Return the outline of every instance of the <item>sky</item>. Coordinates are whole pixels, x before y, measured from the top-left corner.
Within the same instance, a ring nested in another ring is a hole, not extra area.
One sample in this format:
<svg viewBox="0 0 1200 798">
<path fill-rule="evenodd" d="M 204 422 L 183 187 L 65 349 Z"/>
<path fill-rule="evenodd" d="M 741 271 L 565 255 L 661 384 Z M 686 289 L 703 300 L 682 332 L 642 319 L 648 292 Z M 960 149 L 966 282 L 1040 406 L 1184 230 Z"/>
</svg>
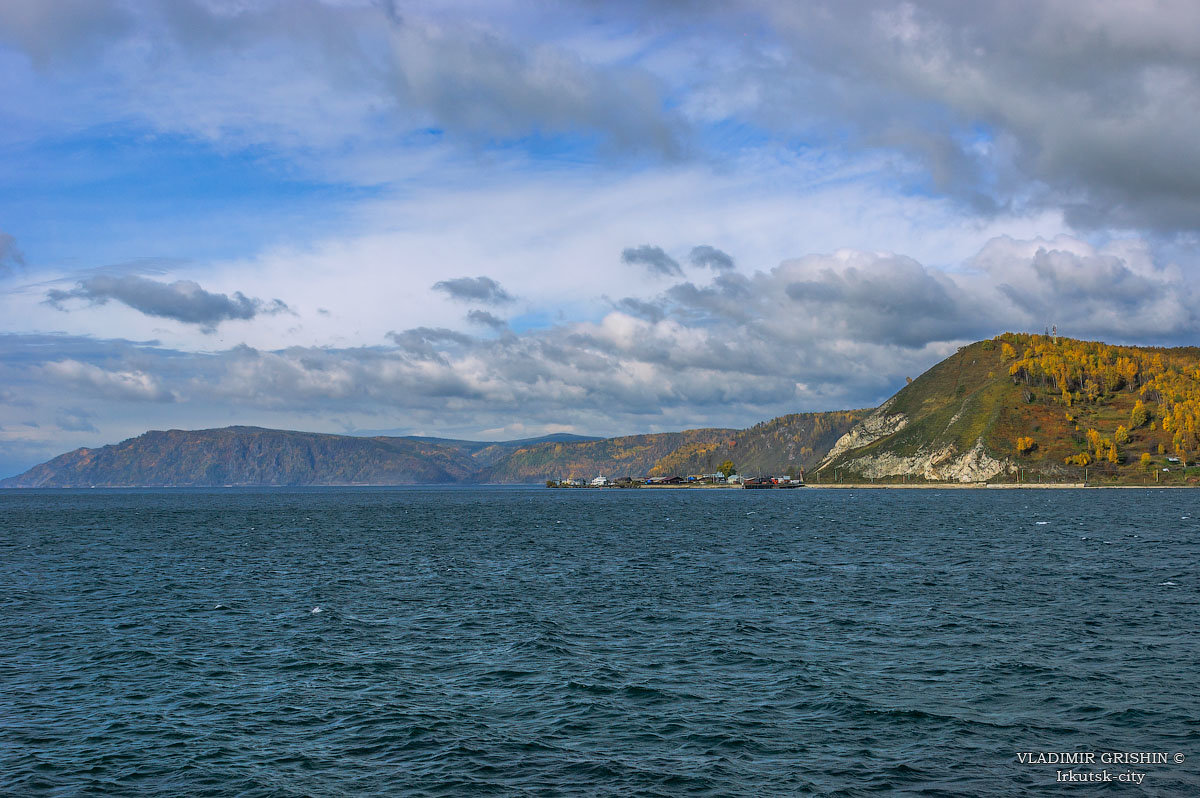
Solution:
<svg viewBox="0 0 1200 798">
<path fill-rule="evenodd" d="M 962 344 L 1011 329 L 1143 345 L 1195 345 L 1200 327 L 1200 5 L 1188 0 L 1013 0 L 1003 3 L 834 1 L 538 0 L 6 0 L 0 4 L 0 477 L 69 450 L 115 442 L 154 429 L 249 425 L 351 434 L 415 434 L 497 441 L 560 432 L 605 436 L 710 426 L 745 427 L 782 413 L 872 407 Z"/>
</svg>

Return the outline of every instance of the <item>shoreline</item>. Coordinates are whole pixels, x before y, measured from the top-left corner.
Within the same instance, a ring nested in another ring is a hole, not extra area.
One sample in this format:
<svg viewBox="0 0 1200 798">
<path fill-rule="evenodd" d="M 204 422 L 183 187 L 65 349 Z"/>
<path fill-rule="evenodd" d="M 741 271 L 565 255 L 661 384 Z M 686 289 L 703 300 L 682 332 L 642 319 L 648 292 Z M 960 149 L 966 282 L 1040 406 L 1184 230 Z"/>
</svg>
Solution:
<svg viewBox="0 0 1200 798">
<path fill-rule="evenodd" d="M 837 490 L 1045 490 L 1116 489 L 1162 490 L 1193 489 L 1200 486 L 1180 484 L 1103 484 L 1076 482 L 1072 483 L 987 483 L 981 482 L 949 483 L 809 483 L 791 488 L 773 488 L 774 490 L 803 488 Z M 708 484 L 704 485 L 640 485 L 624 488 L 617 486 L 577 486 L 553 489 L 576 490 L 644 489 L 659 490 L 742 490 L 746 488 L 735 485 Z"/>
<path fill-rule="evenodd" d="M 1109 485 L 1090 483 L 976 483 L 916 483 L 910 484 L 898 483 L 850 483 L 828 484 L 806 484 L 805 487 L 821 489 L 925 489 L 944 490 L 983 489 L 1020 490 L 1025 489 L 1038 490 L 1087 489 L 1136 489 L 1147 490 L 1194 489 L 1196 485 L 1132 484 L 1117 484 Z"/>
</svg>

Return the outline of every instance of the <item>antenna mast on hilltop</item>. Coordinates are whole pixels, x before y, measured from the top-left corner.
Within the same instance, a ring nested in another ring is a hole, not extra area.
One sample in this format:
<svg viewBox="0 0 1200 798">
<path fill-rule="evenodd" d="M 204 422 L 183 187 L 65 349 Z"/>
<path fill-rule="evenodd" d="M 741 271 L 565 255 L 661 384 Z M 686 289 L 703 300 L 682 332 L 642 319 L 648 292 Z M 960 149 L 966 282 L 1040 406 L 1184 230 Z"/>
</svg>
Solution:
<svg viewBox="0 0 1200 798">
<path fill-rule="evenodd" d="M 1054 343 L 1057 344 L 1058 340 L 1057 324 L 1052 325 L 1051 331 L 1053 336 Z"/>
</svg>

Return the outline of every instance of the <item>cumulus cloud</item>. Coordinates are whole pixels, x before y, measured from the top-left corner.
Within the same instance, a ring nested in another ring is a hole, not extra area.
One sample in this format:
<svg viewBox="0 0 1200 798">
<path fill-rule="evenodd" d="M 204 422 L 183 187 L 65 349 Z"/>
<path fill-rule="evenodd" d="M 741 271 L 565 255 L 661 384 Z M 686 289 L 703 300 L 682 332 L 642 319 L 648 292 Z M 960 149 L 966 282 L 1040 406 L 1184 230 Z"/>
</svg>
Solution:
<svg viewBox="0 0 1200 798">
<path fill-rule="evenodd" d="M 179 280 L 169 284 L 134 275 L 115 276 L 98 275 L 78 282 L 75 288 L 69 290 L 53 289 L 47 292 L 47 301 L 60 309 L 66 310 L 64 303 L 73 299 L 81 299 L 96 304 L 104 304 L 113 299 L 146 315 L 171 319 L 210 330 L 223 321 L 252 319 L 261 314 L 273 314 L 288 311 L 287 305 L 278 299 L 265 303 L 259 299 L 247 297 L 240 292 L 229 295 L 205 291 L 195 281 Z"/>
<path fill-rule="evenodd" d="M 645 266 L 652 273 L 667 276 L 682 276 L 682 270 L 678 262 L 659 247 L 650 245 L 642 245 L 637 247 L 626 248 L 622 251 L 621 260 L 625 264 Z"/>
<path fill-rule="evenodd" d="M 999 321 L 983 298 L 970 295 L 948 276 L 902 256 L 846 251 L 830 257 L 812 256 L 784 263 L 775 273 L 786 294 L 809 320 L 829 330 L 828 335 L 859 341 L 887 341 L 908 347 L 922 347 L 930 342 L 988 336 Z"/>
<path fill-rule="evenodd" d="M 485 276 L 456 278 L 437 282 L 432 286 L 434 290 L 443 292 L 452 299 L 467 302 L 481 302 L 486 304 L 497 305 L 511 302 L 515 299 L 494 279 Z"/>
<path fill-rule="evenodd" d="M 507 322 L 491 313 L 480 309 L 473 309 L 467 313 L 467 320 L 474 324 L 498 330 L 507 328 Z"/>
<path fill-rule="evenodd" d="M 108 398 L 130 401 L 170 402 L 175 400 L 174 394 L 162 387 L 155 377 L 143 371 L 110 371 L 91 364 L 69 359 L 49 363 L 40 368 L 47 377 L 86 391 L 91 391 Z"/>
<path fill-rule="evenodd" d="M 692 265 L 706 267 L 718 271 L 734 269 L 734 258 L 721 250 L 709 245 L 701 245 L 693 248 L 689 254 L 689 259 Z"/>
<path fill-rule="evenodd" d="M 1006 315 L 1021 320 L 1030 330 L 1056 324 L 1062 333 L 1074 337 L 1118 338 L 1135 342 L 1183 342 L 1200 331 L 1200 294 L 1195 283 L 1176 265 L 1156 263 L 1144 241 L 1117 241 L 1101 249 L 1069 237 L 1020 241 L 1005 236 L 990 241 L 970 263 L 985 275 L 1002 302 L 1010 303 Z"/>
</svg>

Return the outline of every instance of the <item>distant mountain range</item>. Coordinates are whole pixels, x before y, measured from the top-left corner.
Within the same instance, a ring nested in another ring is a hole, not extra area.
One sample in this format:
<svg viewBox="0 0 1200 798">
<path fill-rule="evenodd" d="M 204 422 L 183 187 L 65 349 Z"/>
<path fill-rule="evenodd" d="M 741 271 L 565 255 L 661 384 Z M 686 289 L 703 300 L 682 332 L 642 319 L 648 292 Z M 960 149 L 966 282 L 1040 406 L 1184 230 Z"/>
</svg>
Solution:
<svg viewBox="0 0 1200 798">
<path fill-rule="evenodd" d="M 481 442 L 422 437 L 360 437 L 242 427 L 187 431 L 152 431 L 114 445 L 74 450 L 1 482 L 0 487 L 380 485 L 479 483 L 534 483 L 549 479 L 712 473 L 727 459 L 743 474 L 784 474 L 807 470 L 815 481 L 1009 481 L 1020 478 L 1074 481 L 1084 477 L 1130 483 L 1197 480 L 1183 470 L 1200 453 L 1200 349 L 1125 347 L 1047 336 L 1008 333 L 961 348 L 875 409 L 785 415 L 745 429 L 703 429 L 599 439 L 563 434 L 515 441 Z"/>
<path fill-rule="evenodd" d="M 482 442 L 424 437 L 361 437 L 234 426 L 218 429 L 153 431 L 112 445 L 69 452 L 0 483 L 5 488 L 39 487 L 385 485 L 477 483 L 537 483 L 545 480 L 601 474 L 630 476 L 713 471 L 728 457 L 757 472 L 774 473 L 814 466 L 829 445 L 868 411 L 848 413 L 814 413 L 785 416 L 747 430 L 704 429 L 603 439 L 564 434 L 504 442 Z"/>
</svg>

